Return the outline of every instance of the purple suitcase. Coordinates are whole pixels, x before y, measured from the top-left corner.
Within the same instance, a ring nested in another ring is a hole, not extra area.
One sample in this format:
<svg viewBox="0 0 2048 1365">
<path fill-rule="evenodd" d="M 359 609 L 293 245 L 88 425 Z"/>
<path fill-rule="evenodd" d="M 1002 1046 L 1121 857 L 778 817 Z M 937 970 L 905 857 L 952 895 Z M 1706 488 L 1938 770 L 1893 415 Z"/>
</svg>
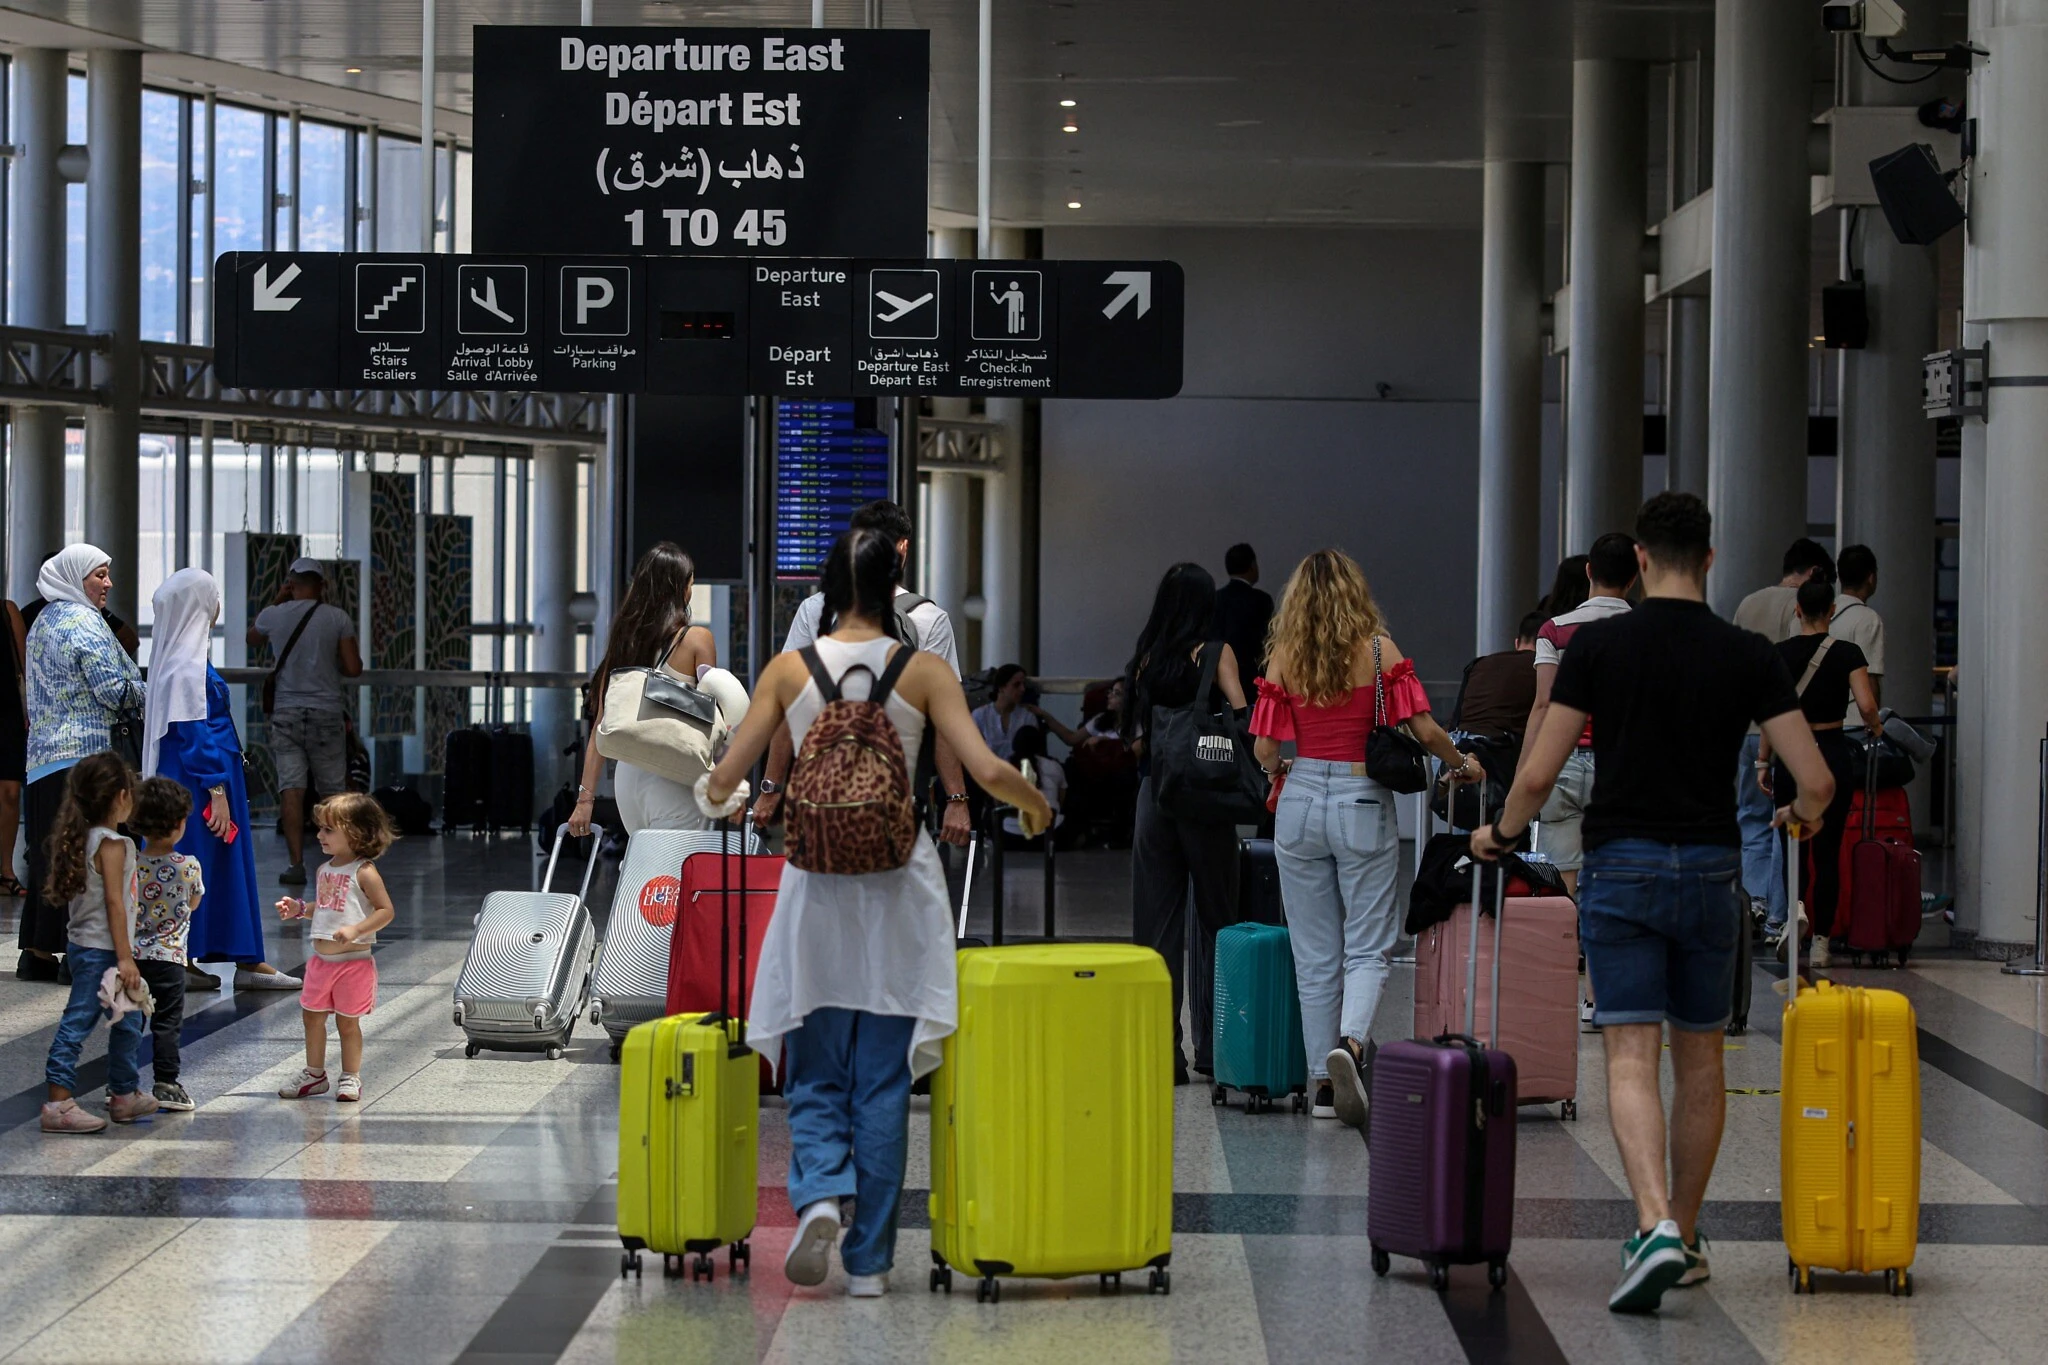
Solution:
<svg viewBox="0 0 2048 1365">
<path fill-rule="evenodd" d="M 1512 1237 L 1515 1175 L 1517 1082 L 1514 1058 L 1472 1038 L 1476 993 L 1478 933 L 1471 934 L 1467 971 L 1465 1034 L 1391 1043 L 1378 1049 L 1370 1076 L 1368 1232 L 1374 1273 L 1385 1276 L 1394 1253 L 1422 1260 L 1435 1290 L 1448 1287 L 1448 1266 L 1487 1263 L 1492 1286 L 1503 1287 Z M 1499 1019 L 1499 928 L 1502 903 L 1496 896 L 1492 1019 Z M 1480 888 L 1475 864 L 1474 904 Z"/>
</svg>

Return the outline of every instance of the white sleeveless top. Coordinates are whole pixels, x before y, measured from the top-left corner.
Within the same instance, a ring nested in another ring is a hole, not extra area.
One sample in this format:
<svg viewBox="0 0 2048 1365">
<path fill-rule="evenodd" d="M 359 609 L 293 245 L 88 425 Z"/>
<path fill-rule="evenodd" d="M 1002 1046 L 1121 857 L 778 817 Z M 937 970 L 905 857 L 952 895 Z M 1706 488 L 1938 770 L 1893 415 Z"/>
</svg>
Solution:
<svg viewBox="0 0 2048 1365">
<path fill-rule="evenodd" d="M 316 880 L 316 897 L 313 903 L 311 936 L 317 945 L 324 942 L 336 947 L 318 949 L 325 957 L 369 956 L 377 940 L 374 932 L 346 945 L 335 944 L 334 931 L 340 927 L 358 925 L 368 918 L 371 908 L 357 878 L 362 859 L 330 860 L 319 869 Z"/>
<path fill-rule="evenodd" d="M 749 1044 L 772 1059 L 783 1037 L 815 1009 L 833 1007 L 916 1019 L 908 1060 L 914 1077 L 937 1068 L 941 1041 L 955 1029 L 957 1010 L 955 927 L 943 872 L 930 839 L 921 829 L 908 862 L 900 869 L 857 876 L 818 874 L 786 866 L 748 1005 Z M 827 638 L 816 642 L 820 660 L 850 701 L 867 699 L 871 682 L 885 669 L 894 642 L 883 638 L 855 646 Z M 914 772 L 926 722 L 925 714 L 892 693 L 885 708 L 901 735 L 909 769 Z M 824 706 L 814 678 L 787 709 L 786 722 L 798 746 Z"/>
</svg>

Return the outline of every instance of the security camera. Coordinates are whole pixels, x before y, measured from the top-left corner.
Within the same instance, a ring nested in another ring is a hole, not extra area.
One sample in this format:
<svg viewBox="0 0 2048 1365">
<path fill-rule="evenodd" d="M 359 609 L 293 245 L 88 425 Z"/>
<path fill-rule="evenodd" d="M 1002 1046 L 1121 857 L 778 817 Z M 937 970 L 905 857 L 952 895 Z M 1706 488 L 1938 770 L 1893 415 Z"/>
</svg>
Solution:
<svg viewBox="0 0 2048 1365">
<path fill-rule="evenodd" d="M 1906 26 L 1906 16 L 1902 7 L 1894 0 L 1825 0 L 1822 11 L 1824 27 L 1831 32 L 1846 32 L 1874 38 L 1899 36 Z"/>
</svg>

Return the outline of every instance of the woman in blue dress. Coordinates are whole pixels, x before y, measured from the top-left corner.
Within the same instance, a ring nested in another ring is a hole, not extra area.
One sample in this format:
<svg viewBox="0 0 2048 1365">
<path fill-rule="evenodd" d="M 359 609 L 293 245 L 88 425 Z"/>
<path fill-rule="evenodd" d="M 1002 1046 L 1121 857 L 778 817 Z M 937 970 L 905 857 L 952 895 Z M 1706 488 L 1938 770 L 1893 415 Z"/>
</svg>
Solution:
<svg viewBox="0 0 2048 1365">
<path fill-rule="evenodd" d="M 198 860 L 206 891 L 191 923 L 188 944 L 188 989 L 216 989 L 220 982 L 195 970 L 204 961 L 234 961 L 236 989 L 298 989 L 301 982 L 264 961 L 264 924 L 251 843 L 247 838 L 249 812 L 241 749 L 233 720 L 228 688 L 210 663 L 212 630 L 221 606 L 221 590 L 211 574 L 188 567 L 169 576 L 153 596 L 154 618 L 143 748 L 144 773 L 179 780 L 193 795 L 195 816 L 176 848 Z"/>
</svg>

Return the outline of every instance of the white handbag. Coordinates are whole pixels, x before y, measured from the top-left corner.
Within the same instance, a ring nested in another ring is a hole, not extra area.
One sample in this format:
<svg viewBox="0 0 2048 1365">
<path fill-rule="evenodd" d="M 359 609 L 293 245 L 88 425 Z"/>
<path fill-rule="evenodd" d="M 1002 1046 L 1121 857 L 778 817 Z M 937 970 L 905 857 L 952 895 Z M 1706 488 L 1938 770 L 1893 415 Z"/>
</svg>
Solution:
<svg viewBox="0 0 2048 1365">
<path fill-rule="evenodd" d="M 685 678 L 662 665 L 614 670 L 608 680 L 595 740 L 599 754 L 688 787 L 715 764 L 733 730 L 744 717 L 748 703 L 744 688 L 728 670 L 711 668 L 697 682 Z"/>
</svg>

